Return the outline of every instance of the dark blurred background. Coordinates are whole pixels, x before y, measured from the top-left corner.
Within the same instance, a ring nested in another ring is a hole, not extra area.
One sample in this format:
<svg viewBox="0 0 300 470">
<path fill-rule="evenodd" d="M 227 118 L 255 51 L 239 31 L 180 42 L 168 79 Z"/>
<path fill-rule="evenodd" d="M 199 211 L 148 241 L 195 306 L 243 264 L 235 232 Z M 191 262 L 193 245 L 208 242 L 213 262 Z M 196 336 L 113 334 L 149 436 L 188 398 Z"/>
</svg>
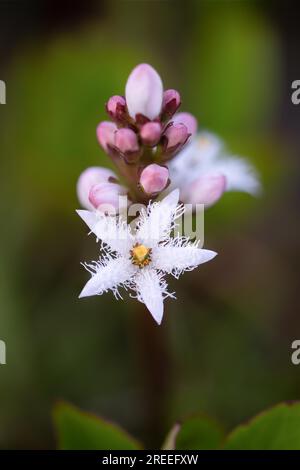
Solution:
<svg viewBox="0 0 300 470">
<path fill-rule="evenodd" d="M 300 107 L 291 103 L 291 82 L 300 78 L 300 13 L 296 2 L 171 0 L 59 1 L 6 1 L 0 0 L 0 79 L 6 80 L 8 104 L 0 106 L 0 202 L 2 218 L 0 237 L 1 245 L 0 282 L 0 338 L 7 343 L 7 364 L 0 366 L 0 448 L 55 448 L 55 439 L 51 421 L 51 410 L 56 400 L 63 399 L 119 423 L 149 446 L 158 446 L 174 421 L 198 410 L 218 419 L 228 429 L 279 401 L 300 399 L 300 366 L 291 365 L 291 341 L 300 338 L 299 291 L 300 260 L 299 209 Z M 264 188 L 262 196 L 256 199 L 244 194 L 230 193 L 205 214 L 205 246 L 220 253 L 214 261 L 170 284 L 177 292 L 178 301 L 167 301 L 165 319 L 160 329 L 135 301 L 116 302 L 110 294 L 79 301 L 77 296 L 88 276 L 78 263 L 95 257 L 98 248 L 75 213 L 77 206 L 75 186 L 78 175 L 86 166 L 111 164 L 96 143 L 95 126 L 105 117 L 104 104 L 110 95 L 123 93 L 126 79 L 132 68 L 140 62 L 149 62 L 160 72 L 166 88 L 178 88 L 182 96 L 182 109 L 192 111 L 197 117 L 201 128 L 209 129 L 224 138 L 234 153 L 248 156 L 260 171 Z"/>
</svg>

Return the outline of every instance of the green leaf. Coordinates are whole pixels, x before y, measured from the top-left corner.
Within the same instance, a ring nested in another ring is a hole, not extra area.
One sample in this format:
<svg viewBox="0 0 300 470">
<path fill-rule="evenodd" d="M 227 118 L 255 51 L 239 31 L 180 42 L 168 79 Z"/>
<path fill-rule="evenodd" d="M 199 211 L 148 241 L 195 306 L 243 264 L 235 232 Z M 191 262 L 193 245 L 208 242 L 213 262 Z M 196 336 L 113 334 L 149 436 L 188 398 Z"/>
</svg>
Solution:
<svg viewBox="0 0 300 470">
<path fill-rule="evenodd" d="M 83 412 L 69 404 L 62 402 L 55 406 L 53 415 L 58 441 L 58 447 L 63 450 L 133 450 L 141 448 L 139 444 L 132 437 L 119 427 L 91 414 Z"/>
<path fill-rule="evenodd" d="M 167 450 L 171 450 L 175 449 L 180 450 L 206 450 L 218 448 L 224 436 L 220 426 L 212 420 L 202 415 L 194 415 L 181 424 L 176 424 L 171 430 L 166 439 L 163 449 Z"/>
<path fill-rule="evenodd" d="M 280 404 L 254 418 L 247 424 L 238 427 L 228 436 L 223 449 L 236 450 L 300 450 L 300 402 L 293 404 Z"/>
</svg>

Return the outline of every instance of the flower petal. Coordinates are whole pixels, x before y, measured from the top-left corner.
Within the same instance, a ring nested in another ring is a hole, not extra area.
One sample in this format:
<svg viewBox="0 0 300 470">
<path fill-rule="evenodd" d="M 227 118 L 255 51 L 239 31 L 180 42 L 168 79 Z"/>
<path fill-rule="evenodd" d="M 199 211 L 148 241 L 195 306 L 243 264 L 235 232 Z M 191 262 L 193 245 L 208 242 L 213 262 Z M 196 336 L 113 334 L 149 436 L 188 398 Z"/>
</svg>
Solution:
<svg viewBox="0 0 300 470">
<path fill-rule="evenodd" d="M 142 211 L 138 221 L 136 236 L 136 239 L 150 247 L 156 246 L 158 242 L 163 240 L 168 237 L 173 227 L 175 219 L 181 215 L 182 211 L 181 206 L 178 206 L 179 194 L 179 190 L 175 189 L 161 201 L 152 203 L 149 204 L 147 210 Z"/>
<path fill-rule="evenodd" d="M 200 176 L 194 181 L 190 184 L 186 185 L 182 190 L 181 195 L 182 200 L 186 203 L 193 204 L 203 204 L 206 206 L 210 206 L 216 202 L 222 195 L 226 188 L 226 177 L 221 174 L 209 174 Z"/>
<path fill-rule="evenodd" d="M 189 184 L 202 174 L 208 172 L 211 166 L 211 164 L 223 151 L 223 142 L 214 135 L 204 131 L 200 133 L 184 146 L 184 147 L 169 163 L 170 176 L 173 187 L 181 187 Z"/>
<path fill-rule="evenodd" d="M 236 157 L 229 157 L 222 159 L 218 159 L 212 163 L 211 168 L 215 172 L 223 174 L 226 178 L 226 191 L 243 191 L 255 195 L 260 192 L 261 186 L 259 181 L 258 176 L 253 166 L 245 159 L 240 158 Z"/>
<path fill-rule="evenodd" d="M 83 210 L 77 210 L 78 215 L 81 217 L 95 235 L 99 239 L 110 247 L 114 251 L 127 257 L 133 242 L 133 238 L 130 231 L 130 226 L 115 216 L 108 216 L 95 211 L 94 212 Z"/>
<path fill-rule="evenodd" d="M 157 323 L 160 324 L 162 320 L 164 307 L 163 304 L 164 297 L 166 293 L 166 286 L 165 281 L 162 280 L 160 275 L 156 271 L 152 269 L 142 269 L 135 277 L 135 281 L 137 292 L 137 298 L 140 302 L 144 303 Z"/>
<path fill-rule="evenodd" d="M 96 211 L 82 210 L 81 209 L 76 211 L 77 213 L 86 224 L 92 232 L 94 232 L 94 228 L 96 224 L 98 219 Z"/>
<path fill-rule="evenodd" d="M 247 192 L 254 195 L 259 193 L 261 187 L 257 173 L 252 165 L 245 159 L 228 155 L 222 141 L 212 134 L 206 132 L 202 132 L 183 148 L 169 164 L 171 187 L 179 187 L 181 190 L 194 182 L 197 178 L 204 177 L 215 174 L 223 175 L 226 179 L 226 185 L 225 190 L 228 191 L 234 190 Z"/>
<path fill-rule="evenodd" d="M 80 294 L 79 298 L 96 295 L 100 295 L 109 290 L 109 289 L 113 290 L 116 295 L 118 286 L 122 286 L 124 283 L 128 282 L 135 272 L 135 269 L 130 260 L 121 257 L 116 259 L 110 258 L 101 264 L 101 262 L 92 264 L 92 265 L 87 264 L 83 265 L 91 272 L 92 276 L 86 284 Z"/>
<path fill-rule="evenodd" d="M 174 239 L 170 244 L 157 247 L 153 253 L 153 264 L 156 269 L 161 270 L 167 273 L 172 274 L 177 278 L 183 272 L 192 270 L 201 264 L 211 260 L 218 254 L 214 251 L 198 248 L 196 244 L 185 241 L 182 242 L 184 246 L 180 246 L 181 238 Z M 173 246 L 177 244 L 179 246 Z"/>
</svg>

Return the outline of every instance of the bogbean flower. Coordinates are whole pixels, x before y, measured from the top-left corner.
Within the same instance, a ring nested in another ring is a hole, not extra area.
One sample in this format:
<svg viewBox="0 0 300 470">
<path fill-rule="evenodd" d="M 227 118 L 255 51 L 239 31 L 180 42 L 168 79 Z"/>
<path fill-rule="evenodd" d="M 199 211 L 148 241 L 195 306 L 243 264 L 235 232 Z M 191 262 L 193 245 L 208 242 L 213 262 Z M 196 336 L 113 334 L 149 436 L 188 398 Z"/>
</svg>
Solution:
<svg viewBox="0 0 300 470">
<path fill-rule="evenodd" d="M 180 152 L 168 164 L 170 173 L 171 187 L 180 189 L 180 198 L 182 202 L 192 204 L 204 204 L 208 206 L 212 205 L 222 196 L 225 191 L 239 191 L 246 192 L 252 195 L 258 194 L 260 190 L 260 185 L 257 173 L 251 164 L 245 159 L 230 155 L 227 151 L 222 141 L 212 134 L 207 132 L 201 132 Z"/>
<path fill-rule="evenodd" d="M 216 254 L 212 251 L 200 249 L 197 242 L 193 243 L 186 237 L 170 237 L 177 217 L 182 211 L 177 199 L 184 203 L 212 205 L 227 191 L 234 190 L 257 194 L 260 187 L 256 172 L 246 160 L 231 156 L 217 137 L 202 131 L 197 135 L 197 119 L 188 112 L 178 112 L 181 102 L 181 95 L 174 89 L 164 90 L 161 78 L 154 68 L 147 64 L 140 64 L 133 69 L 128 78 L 124 95 L 114 95 L 106 102 L 106 111 L 111 121 L 101 121 L 96 132 L 99 144 L 116 166 L 116 173 L 101 167 L 92 167 L 82 173 L 77 184 L 78 200 L 85 209 L 77 212 L 101 242 L 102 259 L 84 266 L 93 274 L 81 293 L 80 297 L 100 294 L 111 289 L 118 297 L 120 286 L 131 290 L 133 295 L 147 306 L 157 323 L 161 323 L 164 298 L 174 296 L 167 289 L 165 274 L 172 274 L 177 278 L 183 271 L 193 269 L 200 264 L 213 258 Z M 129 204 L 136 203 L 148 204 L 148 209 L 140 214 L 135 232 L 123 220 L 121 214 L 124 209 L 124 197 Z M 162 197 L 162 192 L 171 193 L 159 203 L 154 199 Z"/>
<path fill-rule="evenodd" d="M 216 255 L 214 251 L 198 248 L 198 242 L 192 242 L 186 237 L 177 236 L 173 238 L 170 235 L 176 223 L 176 219 L 183 213 L 182 206 L 178 205 L 179 191 L 175 190 L 160 202 L 150 202 L 146 210 L 142 211 L 135 224 L 136 230 L 132 231 L 131 227 L 119 218 L 106 216 L 98 212 L 79 210 L 78 214 L 101 242 L 102 258 L 98 261 L 84 264 L 85 268 L 91 273 L 91 277 L 81 292 L 80 297 L 86 297 L 96 295 L 101 295 L 109 290 L 113 292 L 116 298 L 120 297 L 120 287 L 131 291 L 131 296 L 144 303 L 157 323 L 161 324 L 164 308 L 164 299 L 168 297 L 175 298 L 174 293 L 169 293 L 165 275 L 170 274 L 177 278 L 185 271 L 192 270 L 201 264 L 213 259 Z"/>
</svg>

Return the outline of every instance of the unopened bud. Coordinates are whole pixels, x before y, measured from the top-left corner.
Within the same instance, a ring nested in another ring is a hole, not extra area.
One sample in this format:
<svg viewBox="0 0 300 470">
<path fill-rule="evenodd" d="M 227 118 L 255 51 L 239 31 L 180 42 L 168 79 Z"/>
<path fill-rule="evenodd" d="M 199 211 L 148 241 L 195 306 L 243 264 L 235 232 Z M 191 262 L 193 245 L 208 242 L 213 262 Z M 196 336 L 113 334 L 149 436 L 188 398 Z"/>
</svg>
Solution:
<svg viewBox="0 0 300 470">
<path fill-rule="evenodd" d="M 105 207 L 110 206 L 119 211 L 119 206 L 120 196 L 124 196 L 127 192 L 126 188 L 120 185 L 113 183 L 100 183 L 91 187 L 89 194 L 89 200 L 92 205 L 95 209 L 101 209 L 101 206 Z"/>
<path fill-rule="evenodd" d="M 140 150 L 138 142 L 137 135 L 132 129 L 126 128 L 122 128 L 116 131 L 115 138 L 115 146 L 129 163 L 134 160 L 139 156 Z"/>
<path fill-rule="evenodd" d="M 140 176 L 140 184 L 145 193 L 149 194 L 156 194 L 162 191 L 167 187 L 169 180 L 169 172 L 166 167 L 155 164 L 150 164 L 143 170 Z"/>
<path fill-rule="evenodd" d="M 126 102 L 124 97 L 117 95 L 113 95 L 108 101 L 106 105 L 106 108 L 107 112 L 112 119 L 116 121 L 123 121 L 126 114 Z"/>
<path fill-rule="evenodd" d="M 163 85 L 160 77 L 154 68 L 147 64 L 140 64 L 133 69 L 127 81 L 125 94 L 128 111 L 130 115 L 134 120 L 140 114 L 152 120 L 159 116 L 161 111 L 163 95 Z"/>
<path fill-rule="evenodd" d="M 108 121 L 102 121 L 98 126 L 96 131 L 98 140 L 103 149 L 107 152 L 109 152 L 109 147 L 110 147 L 114 146 L 115 134 L 117 130 L 117 126 L 113 123 Z"/>
<path fill-rule="evenodd" d="M 140 136 L 142 140 L 145 145 L 153 146 L 157 144 L 160 138 L 161 134 L 161 124 L 157 122 L 149 122 L 145 124 L 141 128 L 140 132 Z"/>
<path fill-rule="evenodd" d="M 177 113 L 172 119 L 173 123 L 176 124 L 183 124 L 185 125 L 187 129 L 189 134 L 193 135 L 196 133 L 198 125 L 197 122 L 196 118 L 191 114 L 187 112 L 180 112 L 182 113 Z"/>
<path fill-rule="evenodd" d="M 180 95 L 176 90 L 172 89 L 169 89 L 164 92 L 163 97 L 162 113 L 164 116 L 171 117 L 176 112 L 179 107 L 181 103 L 181 100 Z"/>
<path fill-rule="evenodd" d="M 186 126 L 185 125 L 180 123 L 181 124 L 172 124 L 168 126 L 164 134 L 165 146 L 165 151 L 167 152 L 176 150 L 183 146 L 187 140 L 189 136 L 188 130 Z"/>
<path fill-rule="evenodd" d="M 89 167 L 81 173 L 77 183 L 77 195 L 81 206 L 87 209 L 91 209 L 92 208 L 91 204 L 89 200 L 89 195 L 91 187 L 97 184 L 102 183 L 109 182 L 111 179 L 116 181 L 117 177 L 115 173 L 107 168 L 101 167 Z"/>
</svg>

